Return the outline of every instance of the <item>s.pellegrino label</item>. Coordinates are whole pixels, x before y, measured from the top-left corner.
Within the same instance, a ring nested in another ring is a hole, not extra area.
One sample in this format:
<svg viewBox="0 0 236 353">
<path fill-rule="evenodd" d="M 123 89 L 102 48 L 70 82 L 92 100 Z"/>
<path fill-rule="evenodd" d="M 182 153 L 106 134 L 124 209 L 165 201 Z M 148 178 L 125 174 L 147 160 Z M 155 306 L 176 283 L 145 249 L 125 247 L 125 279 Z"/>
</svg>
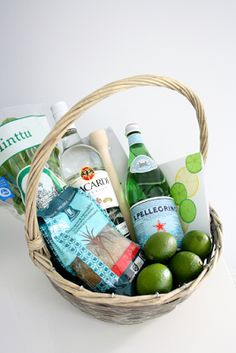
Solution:
<svg viewBox="0 0 236 353">
<path fill-rule="evenodd" d="M 60 193 L 65 185 L 65 183 L 60 180 L 50 169 L 44 168 L 40 177 L 37 194 L 36 203 L 38 209 L 42 209 L 47 208 L 50 201 Z M 18 174 L 16 180 L 18 188 L 21 194 L 21 197 L 24 203 L 25 203 L 27 184 L 28 177 L 30 172 L 30 166 L 27 166 L 21 170 Z"/>
<path fill-rule="evenodd" d="M 107 215 L 91 197 L 80 190 L 69 186 L 64 189 L 56 198 L 54 198 L 47 209 L 43 209 L 38 211 L 39 224 L 46 241 L 50 249 L 55 255 L 60 264 L 69 272 L 80 279 L 89 287 L 94 290 L 104 292 L 115 292 L 118 287 L 120 288 L 132 282 L 135 276 L 142 266 L 144 262 L 140 253 L 140 247 L 126 238 L 119 234 Z"/>
<path fill-rule="evenodd" d="M 180 247 L 184 235 L 179 219 L 174 201 L 171 197 L 162 197 L 154 197 L 137 203 L 131 207 L 131 213 L 137 239 L 138 243 L 139 243 L 143 249 L 144 245 L 151 235 L 157 232 L 169 232 L 176 238 L 178 247 Z"/>
<path fill-rule="evenodd" d="M 110 218 L 115 225 L 119 232 L 126 237 L 130 236 L 129 235 L 129 231 L 126 223 L 120 210 L 119 206 L 118 201 L 113 188 L 108 174 L 105 170 L 96 170 L 88 166 L 81 168 L 80 175 L 74 182 L 70 183 L 70 185 L 80 188 L 83 191 L 89 194 L 102 208 L 102 209 L 106 210 Z"/>
</svg>

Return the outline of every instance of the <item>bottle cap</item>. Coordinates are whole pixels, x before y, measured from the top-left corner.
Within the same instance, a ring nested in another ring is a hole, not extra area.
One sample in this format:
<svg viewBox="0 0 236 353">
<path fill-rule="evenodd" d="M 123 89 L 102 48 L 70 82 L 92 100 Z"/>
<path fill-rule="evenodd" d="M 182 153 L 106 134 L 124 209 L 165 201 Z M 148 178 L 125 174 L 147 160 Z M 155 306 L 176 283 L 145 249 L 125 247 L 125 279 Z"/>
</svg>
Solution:
<svg viewBox="0 0 236 353">
<path fill-rule="evenodd" d="M 137 123 L 135 122 L 128 124 L 125 129 L 125 134 L 126 136 L 132 132 L 140 132 L 140 129 Z"/>
<path fill-rule="evenodd" d="M 58 122 L 61 118 L 63 116 L 67 113 L 69 109 L 66 103 L 62 101 L 61 101 L 54 104 L 50 107 L 51 111 L 56 122 Z"/>
<path fill-rule="evenodd" d="M 64 101 L 61 101 L 54 104 L 50 107 L 52 113 L 55 121 L 58 122 L 69 110 L 69 109 L 67 105 Z M 76 128 L 75 124 L 71 124 L 70 127 L 71 128 Z"/>
</svg>

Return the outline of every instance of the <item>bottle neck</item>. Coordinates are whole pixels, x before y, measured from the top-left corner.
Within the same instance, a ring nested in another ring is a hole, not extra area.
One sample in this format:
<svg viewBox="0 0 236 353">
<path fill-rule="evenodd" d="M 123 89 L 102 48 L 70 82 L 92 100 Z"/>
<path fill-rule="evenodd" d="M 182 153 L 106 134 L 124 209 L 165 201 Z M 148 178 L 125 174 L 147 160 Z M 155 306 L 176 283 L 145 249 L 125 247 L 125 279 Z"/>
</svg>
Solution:
<svg viewBox="0 0 236 353">
<path fill-rule="evenodd" d="M 64 151 L 73 146 L 82 142 L 81 138 L 78 133 L 76 128 L 72 127 L 74 128 L 69 128 L 65 134 L 62 138 L 63 151 Z"/>
<path fill-rule="evenodd" d="M 141 133 L 137 132 L 133 132 L 128 135 L 128 141 L 129 147 L 139 144 L 143 144 L 143 139 Z"/>
</svg>

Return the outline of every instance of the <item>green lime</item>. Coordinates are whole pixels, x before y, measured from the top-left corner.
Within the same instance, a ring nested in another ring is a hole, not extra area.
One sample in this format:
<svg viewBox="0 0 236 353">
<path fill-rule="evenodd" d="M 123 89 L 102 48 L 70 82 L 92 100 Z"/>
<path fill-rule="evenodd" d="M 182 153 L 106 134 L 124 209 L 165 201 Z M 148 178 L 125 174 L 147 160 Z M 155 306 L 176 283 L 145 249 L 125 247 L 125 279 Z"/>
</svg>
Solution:
<svg viewBox="0 0 236 353">
<path fill-rule="evenodd" d="M 137 291 L 138 294 L 143 295 L 147 294 L 164 293 L 171 291 L 173 285 L 173 281 L 172 274 L 168 268 L 167 266 L 157 263 L 159 264 L 153 264 L 146 267 L 138 274 L 136 285 Z"/>
<path fill-rule="evenodd" d="M 200 231 L 194 230 L 192 230 L 185 235 L 183 239 L 182 245 L 182 249 L 185 250 L 190 251 L 196 254 L 202 258 L 203 259 L 207 257 L 211 251 L 212 245 L 211 240 L 208 235 Z"/>
<path fill-rule="evenodd" d="M 175 237 L 169 233 L 165 232 L 157 232 L 150 237 L 145 244 L 144 250 L 145 256 L 148 260 L 156 262 L 164 262 L 170 259 L 175 253 L 177 249 L 177 243 Z"/>
<path fill-rule="evenodd" d="M 170 191 L 171 191 L 171 194 L 174 199 L 175 203 L 178 205 L 185 199 L 187 198 L 187 190 L 184 184 L 179 182 L 177 182 L 173 184 Z"/>
<path fill-rule="evenodd" d="M 192 200 L 188 199 L 186 199 L 182 201 L 179 206 L 179 214 L 182 220 L 187 223 L 191 223 L 195 219 L 197 211 L 196 208 L 195 204 Z"/>
<path fill-rule="evenodd" d="M 200 153 L 197 153 L 189 155 L 186 158 L 185 163 L 187 170 L 191 173 L 195 173 L 193 174 L 200 172 L 202 169 L 202 158 Z"/>
<path fill-rule="evenodd" d="M 203 264 L 201 258 L 197 255 L 191 252 L 187 251 L 180 251 L 180 252 L 174 255 L 169 264 L 169 267 L 173 275 L 173 277 L 176 283 L 180 284 L 187 283 L 192 280 L 196 278 L 199 275 L 203 268 Z"/>
</svg>

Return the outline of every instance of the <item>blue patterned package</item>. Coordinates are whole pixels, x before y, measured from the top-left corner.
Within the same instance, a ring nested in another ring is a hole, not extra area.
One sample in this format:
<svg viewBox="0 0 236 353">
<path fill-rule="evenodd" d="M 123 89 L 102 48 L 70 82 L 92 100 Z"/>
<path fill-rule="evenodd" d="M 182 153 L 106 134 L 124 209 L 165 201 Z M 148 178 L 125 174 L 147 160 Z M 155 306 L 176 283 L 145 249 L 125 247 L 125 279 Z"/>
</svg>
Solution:
<svg viewBox="0 0 236 353">
<path fill-rule="evenodd" d="M 139 246 L 121 235 L 114 226 L 107 215 L 96 203 L 91 197 L 79 190 L 71 187 L 68 187 L 50 202 L 49 207 L 38 211 L 38 215 L 40 227 L 46 242 L 62 267 L 68 272 L 76 278 L 77 277 L 93 290 L 103 292 L 115 292 L 119 291 L 123 288 L 132 283 L 133 279 L 144 263 Z"/>
</svg>

